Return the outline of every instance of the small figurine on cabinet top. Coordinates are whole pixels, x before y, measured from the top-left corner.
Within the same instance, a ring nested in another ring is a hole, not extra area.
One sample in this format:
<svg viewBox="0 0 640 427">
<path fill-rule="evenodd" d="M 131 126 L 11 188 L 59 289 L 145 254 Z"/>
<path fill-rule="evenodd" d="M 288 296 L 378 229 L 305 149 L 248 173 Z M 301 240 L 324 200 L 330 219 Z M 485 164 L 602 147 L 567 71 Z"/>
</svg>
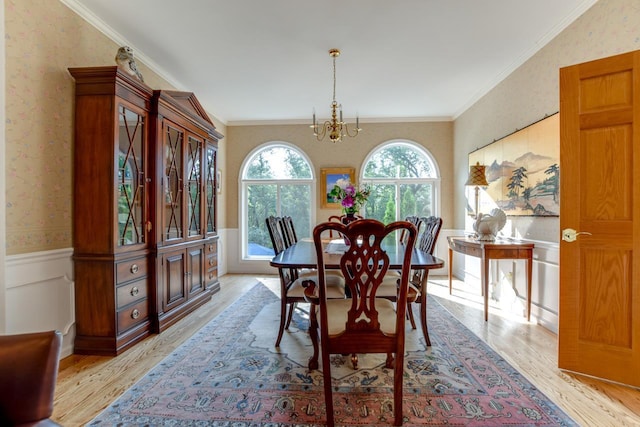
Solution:
<svg viewBox="0 0 640 427">
<path fill-rule="evenodd" d="M 133 49 L 128 46 L 123 46 L 118 49 L 117 54 L 115 58 L 116 63 L 129 74 L 144 82 L 142 74 L 138 71 L 136 62 L 134 58 L 134 54 Z"/>
</svg>

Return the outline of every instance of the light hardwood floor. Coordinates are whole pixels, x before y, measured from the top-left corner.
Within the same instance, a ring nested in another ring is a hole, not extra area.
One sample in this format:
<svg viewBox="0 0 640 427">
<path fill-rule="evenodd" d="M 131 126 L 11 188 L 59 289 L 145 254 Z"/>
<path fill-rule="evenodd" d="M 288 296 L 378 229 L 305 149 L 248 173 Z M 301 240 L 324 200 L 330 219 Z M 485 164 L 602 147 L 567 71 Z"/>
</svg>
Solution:
<svg viewBox="0 0 640 427">
<path fill-rule="evenodd" d="M 557 367 L 557 336 L 541 326 L 529 323 L 494 306 L 490 309 L 489 322 L 484 322 L 481 300 L 465 290 L 465 284 L 456 282 L 454 296 L 449 296 L 445 278 L 432 278 L 428 289 L 453 315 L 484 340 L 537 387 L 583 426 L 605 427 L 640 426 L 640 390 L 560 371 Z M 118 357 L 83 356 L 73 355 L 62 360 L 56 390 L 53 419 L 66 427 L 81 426 L 88 422 L 179 345 L 253 286 L 259 279 L 276 293 L 280 293 L 277 276 L 226 275 L 221 278 L 222 289 L 211 301 L 161 334 L 150 337 Z"/>
</svg>

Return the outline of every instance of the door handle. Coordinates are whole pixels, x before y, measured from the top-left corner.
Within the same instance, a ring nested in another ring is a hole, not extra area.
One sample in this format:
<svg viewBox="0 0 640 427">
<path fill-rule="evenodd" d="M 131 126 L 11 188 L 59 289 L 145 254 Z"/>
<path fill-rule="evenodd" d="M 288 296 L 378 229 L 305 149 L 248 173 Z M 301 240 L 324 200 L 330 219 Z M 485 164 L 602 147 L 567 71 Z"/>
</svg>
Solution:
<svg viewBox="0 0 640 427">
<path fill-rule="evenodd" d="M 562 231 L 562 240 L 566 241 L 567 242 L 574 242 L 577 238 L 577 236 L 581 234 L 588 235 L 592 235 L 592 233 L 588 232 L 578 232 L 574 229 L 570 228 L 567 228 Z"/>
</svg>

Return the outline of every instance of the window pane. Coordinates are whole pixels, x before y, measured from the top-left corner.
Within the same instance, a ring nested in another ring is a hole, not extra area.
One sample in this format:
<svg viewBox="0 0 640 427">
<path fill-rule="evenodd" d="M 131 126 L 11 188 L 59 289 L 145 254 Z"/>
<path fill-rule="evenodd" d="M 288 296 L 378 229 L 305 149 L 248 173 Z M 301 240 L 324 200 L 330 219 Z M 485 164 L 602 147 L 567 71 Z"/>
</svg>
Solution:
<svg viewBox="0 0 640 427">
<path fill-rule="evenodd" d="M 400 219 L 404 219 L 408 216 L 418 216 L 418 217 L 434 215 L 432 191 L 432 186 L 429 184 L 400 184 Z"/>
<path fill-rule="evenodd" d="M 395 186 L 391 184 L 373 184 L 371 187 L 371 192 L 368 200 L 365 206 L 366 218 L 371 218 L 376 219 L 386 224 L 394 221 L 395 219 L 396 203 Z"/>
<path fill-rule="evenodd" d="M 274 252 L 268 231 L 266 227 L 265 219 L 270 215 L 277 215 L 277 186 L 274 184 L 255 184 L 247 186 L 247 217 L 248 255 L 261 256 L 268 255 L 273 256 Z"/>
<path fill-rule="evenodd" d="M 310 203 L 308 202 L 311 198 L 311 186 L 307 184 L 302 185 L 282 185 L 280 197 L 281 199 L 281 216 L 291 216 L 294 222 L 296 234 L 298 238 L 311 237 L 311 231 L 310 226 L 311 220 Z"/>
<path fill-rule="evenodd" d="M 435 171 L 429 159 L 421 152 L 418 149 L 407 144 L 394 144 L 382 148 L 371 157 L 365 168 L 364 175 L 364 179 L 377 178 L 420 178 L 435 177 Z"/>
<path fill-rule="evenodd" d="M 245 179 L 312 179 L 312 174 L 308 163 L 300 154 L 289 148 L 280 146 L 265 149 L 256 154 L 250 161 L 246 170 Z"/>
</svg>

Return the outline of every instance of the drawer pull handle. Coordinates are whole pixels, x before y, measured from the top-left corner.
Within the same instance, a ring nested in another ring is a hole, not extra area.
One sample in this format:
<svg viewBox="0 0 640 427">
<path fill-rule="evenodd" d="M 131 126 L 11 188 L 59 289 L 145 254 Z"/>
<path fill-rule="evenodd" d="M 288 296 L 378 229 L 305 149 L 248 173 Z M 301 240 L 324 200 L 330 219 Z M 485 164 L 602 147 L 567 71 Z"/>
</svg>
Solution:
<svg viewBox="0 0 640 427">
<path fill-rule="evenodd" d="M 136 286 L 134 286 L 131 290 L 130 292 L 131 296 L 135 296 L 138 295 L 139 291 L 139 288 Z"/>
<path fill-rule="evenodd" d="M 132 319 L 137 319 L 140 315 L 140 313 L 138 309 L 134 309 L 131 314 Z"/>
<path fill-rule="evenodd" d="M 133 264 L 130 268 L 130 270 L 132 274 L 136 274 L 139 270 L 139 268 L 137 264 Z"/>
</svg>

